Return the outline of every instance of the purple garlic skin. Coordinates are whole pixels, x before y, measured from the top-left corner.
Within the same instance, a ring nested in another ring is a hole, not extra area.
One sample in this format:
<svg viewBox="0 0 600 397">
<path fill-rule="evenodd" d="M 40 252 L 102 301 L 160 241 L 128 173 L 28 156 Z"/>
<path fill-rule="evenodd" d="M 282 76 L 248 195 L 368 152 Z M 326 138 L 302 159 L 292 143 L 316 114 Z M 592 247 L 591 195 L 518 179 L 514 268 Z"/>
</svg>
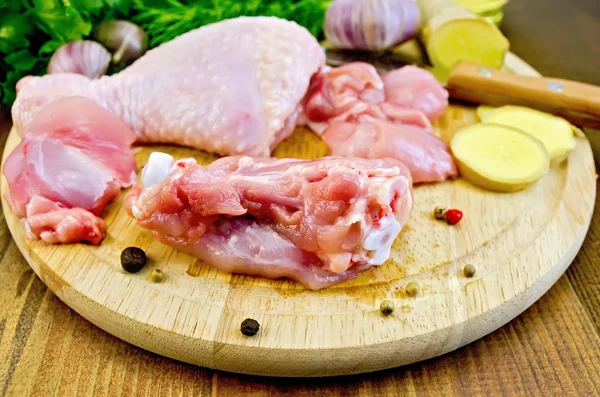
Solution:
<svg viewBox="0 0 600 397">
<path fill-rule="evenodd" d="M 382 50 L 398 45 L 414 37 L 419 27 L 421 20 L 420 11 L 414 0 L 334 0 L 326 11 L 324 27 L 326 39 L 337 48 L 344 49 L 369 50 L 373 51 Z"/>
<path fill-rule="evenodd" d="M 93 41 L 81 40 L 71 42 L 59 47 L 51 57 L 47 70 L 47 74 L 64 73 L 72 73 L 84 75 L 92 79 L 98 78 L 106 73 L 111 59 L 110 53 L 100 44 Z"/>
</svg>

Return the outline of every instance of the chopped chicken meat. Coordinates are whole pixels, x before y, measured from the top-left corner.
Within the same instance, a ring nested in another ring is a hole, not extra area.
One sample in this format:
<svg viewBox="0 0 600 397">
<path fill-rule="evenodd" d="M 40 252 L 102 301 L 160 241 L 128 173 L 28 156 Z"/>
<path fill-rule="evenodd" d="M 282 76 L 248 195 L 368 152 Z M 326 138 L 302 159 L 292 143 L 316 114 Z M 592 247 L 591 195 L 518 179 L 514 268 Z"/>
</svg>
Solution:
<svg viewBox="0 0 600 397">
<path fill-rule="evenodd" d="M 330 147 L 332 156 L 375 158 L 390 157 L 401 161 L 407 165 L 412 174 L 414 183 L 438 182 L 457 175 L 457 167 L 446 143 L 434 134 L 431 123 L 443 113 L 448 104 L 448 93 L 428 71 L 412 66 L 407 66 L 388 73 L 381 78 L 373 66 L 365 63 L 356 62 L 332 69 L 328 69 L 314 76 L 304 101 L 304 123 L 312 130 L 321 135 Z"/>
<path fill-rule="evenodd" d="M 49 243 L 68 243 L 82 241 L 86 241 L 92 244 L 98 244 L 102 241 L 106 227 L 104 220 L 96 216 L 90 212 L 81 208 L 67 208 L 62 205 L 38 195 L 34 195 L 26 206 L 26 210 L 27 218 L 25 224 L 26 235 L 31 239 L 35 239 L 39 238 Z"/>
<path fill-rule="evenodd" d="M 376 160 L 332 157 L 312 160 L 236 157 L 225 157 L 203 168 L 192 159 L 175 160 L 164 153 L 153 153 L 143 171 L 143 186 L 135 186 L 125 205 L 141 226 L 152 231 L 157 238 L 166 244 L 188 252 L 225 271 L 275 278 L 289 277 L 312 289 L 319 289 L 353 277 L 372 266 L 381 265 L 389 256 L 391 245 L 407 220 L 412 207 L 412 184 L 410 174 L 403 164 L 392 159 Z"/>
<path fill-rule="evenodd" d="M 411 125 L 394 124 L 387 121 L 375 120 L 369 122 L 356 124 L 352 123 L 332 123 L 322 137 L 330 147 L 332 156 L 352 156 L 364 158 L 393 158 L 400 159 L 410 170 L 414 183 L 442 181 L 457 175 L 458 170 L 445 142 L 434 135 Z"/>
<path fill-rule="evenodd" d="M 448 105 L 448 100 L 449 94 L 430 72 L 418 67 L 409 65 L 394 70 L 382 76 L 385 93 L 386 101 L 399 106 L 420 111 L 432 122 L 442 116 Z"/>
<path fill-rule="evenodd" d="M 153 153 L 142 174 L 143 186 L 135 186 L 127 201 L 127 211 L 164 243 L 188 252 L 225 271 L 275 278 L 289 277 L 315 290 L 352 278 L 371 267 L 382 264 L 389 257 L 391 245 L 408 218 L 412 207 L 412 183 L 440 181 L 458 175 L 456 166 L 446 144 L 433 134 L 432 123 L 447 109 L 448 94 L 426 70 L 408 66 L 379 77 L 372 65 L 357 62 L 336 68 L 324 67 L 324 51 L 308 31 L 295 23 L 272 17 L 240 17 L 201 27 L 153 49 L 121 73 L 94 80 L 76 74 L 54 74 L 41 77 L 28 76 L 18 83 L 18 96 L 12 111 L 14 123 L 23 140 L 8 157 L 3 170 L 9 185 L 9 201 L 17 215 L 23 218 L 28 236 L 54 243 L 85 241 L 100 243 L 107 224 L 100 218 L 105 205 L 135 181 L 135 162 L 129 146 L 135 141 L 174 143 L 225 155 L 266 156 L 300 124 L 306 124 L 329 144 L 333 156 L 317 160 L 279 160 L 263 157 L 225 157 L 204 168 L 189 159 L 175 161 L 169 154 Z"/>
<path fill-rule="evenodd" d="M 136 163 L 130 147 L 135 138 L 134 132 L 118 118 L 86 98 L 80 97 L 70 97 L 53 102 L 41 110 L 30 124 L 23 139 L 7 158 L 3 170 L 9 189 L 7 198 L 17 216 L 24 218 L 30 237 L 38 237 L 52 243 L 56 242 L 69 243 L 83 240 L 95 243 L 100 243 L 105 225 L 99 217 L 107 203 L 116 197 L 122 188 L 133 185 L 136 179 Z"/>
</svg>

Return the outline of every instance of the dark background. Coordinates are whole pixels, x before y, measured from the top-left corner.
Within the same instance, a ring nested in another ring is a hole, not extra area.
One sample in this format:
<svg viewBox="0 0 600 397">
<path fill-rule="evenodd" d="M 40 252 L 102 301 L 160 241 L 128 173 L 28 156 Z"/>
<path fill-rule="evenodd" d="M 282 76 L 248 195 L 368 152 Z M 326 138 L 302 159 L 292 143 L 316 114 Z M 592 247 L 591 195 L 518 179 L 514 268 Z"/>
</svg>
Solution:
<svg viewBox="0 0 600 397">
<path fill-rule="evenodd" d="M 554 77 L 560 77 L 600 85 L 600 1 L 596 0 L 510 0 L 505 11 L 505 17 L 501 28 L 511 43 L 511 50 L 526 61 L 544 75 Z"/>
</svg>

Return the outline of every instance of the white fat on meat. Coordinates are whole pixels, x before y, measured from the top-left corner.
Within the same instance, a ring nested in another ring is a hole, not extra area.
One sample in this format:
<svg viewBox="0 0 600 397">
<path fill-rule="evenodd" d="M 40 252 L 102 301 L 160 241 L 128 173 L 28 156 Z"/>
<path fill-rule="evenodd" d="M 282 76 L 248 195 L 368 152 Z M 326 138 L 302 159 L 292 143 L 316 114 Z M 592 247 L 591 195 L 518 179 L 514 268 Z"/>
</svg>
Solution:
<svg viewBox="0 0 600 397">
<path fill-rule="evenodd" d="M 379 265 L 383 264 L 388 258 L 395 238 L 402 228 L 407 219 L 408 212 L 405 209 L 393 212 L 387 214 L 379 220 L 379 227 L 371 229 L 363 241 L 363 247 L 370 252 L 369 264 Z M 404 206 L 408 208 L 412 208 L 412 195 L 401 194 L 411 189 L 409 181 L 401 177 L 394 178 L 389 178 L 382 182 L 381 186 L 378 192 L 377 197 L 382 205 L 393 203 L 396 195 L 399 195 L 399 201 L 403 202 L 400 207 Z M 403 185 L 402 189 L 394 189 L 394 186 L 401 181 Z"/>
<path fill-rule="evenodd" d="M 361 230 L 365 231 L 363 239 L 363 248 L 368 251 L 368 258 L 366 262 L 371 265 L 381 265 L 389 258 L 393 242 L 400 231 L 407 218 L 406 211 L 398 211 L 397 216 L 392 213 L 388 213 L 378 221 L 377 227 L 367 225 L 364 216 L 365 209 L 364 204 L 361 206 L 355 206 L 353 214 L 349 218 L 351 223 L 358 222 L 361 226 Z M 410 181 L 402 177 L 397 177 L 389 179 L 385 177 L 396 175 L 400 172 L 396 169 L 384 169 L 378 170 L 377 175 L 382 175 L 369 178 L 373 181 L 381 183 L 381 186 L 377 193 L 378 202 L 384 205 L 389 205 L 392 201 L 397 193 L 410 190 Z M 401 197 L 407 202 L 401 205 L 408 208 L 412 208 L 412 198 L 410 194 Z M 352 258 L 353 262 L 358 262 L 366 259 L 356 255 Z M 393 186 L 399 182 L 403 184 L 403 189 L 394 189 Z"/>
<path fill-rule="evenodd" d="M 137 201 L 140 202 L 142 199 L 142 195 L 165 179 L 172 170 L 175 164 L 175 159 L 169 154 L 161 152 L 152 152 L 150 155 L 148 160 L 142 170 L 141 176 L 143 189 L 141 194 Z M 133 204 L 132 207 L 132 213 L 136 219 L 141 219 L 145 216 L 139 205 Z"/>
<path fill-rule="evenodd" d="M 173 156 L 162 152 L 155 152 L 151 153 L 147 162 L 142 171 L 142 182 L 144 189 L 146 189 L 155 185 L 164 179 L 169 173 L 175 162 Z"/>
<path fill-rule="evenodd" d="M 391 251 L 391 247 L 396 235 L 401 231 L 401 224 L 391 215 L 387 215 L 381 219 L 379 228 L 372 228 L 366 235 L 363 241 L 363 247 L 369 251 L 370 258 L 367 263 L 374 265 L 381 265 L 388 259 Z"/>
</svg>

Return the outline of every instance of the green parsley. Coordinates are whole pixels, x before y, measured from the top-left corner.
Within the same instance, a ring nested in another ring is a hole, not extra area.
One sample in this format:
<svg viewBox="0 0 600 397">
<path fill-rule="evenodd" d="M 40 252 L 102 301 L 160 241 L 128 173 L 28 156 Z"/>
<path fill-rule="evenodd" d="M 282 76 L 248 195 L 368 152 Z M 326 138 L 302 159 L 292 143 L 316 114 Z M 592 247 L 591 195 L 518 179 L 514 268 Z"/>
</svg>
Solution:
<svg viewBox="0 0 600 397">
<path fill-rule="evenodd" d="M 212 23 L 231 18 L 242 16 L 274 16 L 294 21 L 306 28 L 318 39 L 322 39 L 324 14 L 331 1 L 332 0 L 192 0 L 188 1 L 168 0 L 134 0 L 132 6 L 136 13 L 131 19 L 149 34 L 151 47 L 168 41 L 190 30 Z"/>
</svg>

